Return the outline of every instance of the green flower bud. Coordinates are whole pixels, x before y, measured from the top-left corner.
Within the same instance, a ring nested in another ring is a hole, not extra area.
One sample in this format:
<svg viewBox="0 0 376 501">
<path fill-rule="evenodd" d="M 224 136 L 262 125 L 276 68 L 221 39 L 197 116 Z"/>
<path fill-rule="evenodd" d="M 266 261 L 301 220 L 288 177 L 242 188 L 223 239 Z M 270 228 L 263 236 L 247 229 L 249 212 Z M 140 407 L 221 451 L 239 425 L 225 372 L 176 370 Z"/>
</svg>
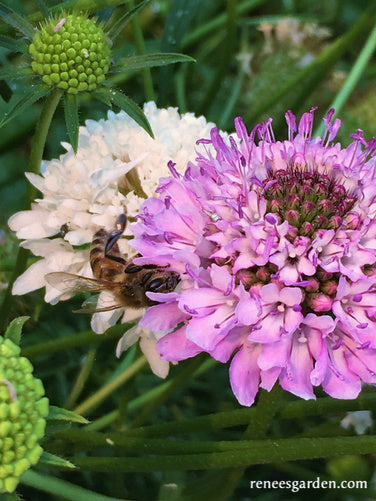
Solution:
<svg viewBox="0 0 376 501">
<path fill-rule="evenodd" d="M 13 492 L 16 488 L 20 477 L 25 471 L 38 462 L 42 449 L 38 443 L 39 439 L 44 436 L 47 415 L 49 411 L 48 400 L 44 395 L 44 389 L 40 380 L 33 377 L 32 373 L 33 368 L 29 360 L 20 356 L 20 348 L 9 339 L 0 337 L 0 493 Z"/>
<path fill-rule="evenodd" d="M 29 53 L 32 58 L 31 68 L 36 74 L 41 76 L 43 81 L 49 86 L 56 86 L 70 93 L 75 94 L 82 90 L 93 90 L 103 81 L 110 65 L 111 59 L 110 46 L 105 34 L 100 26 L 96 25 L 95 21 L 80 14 L 69 14 L 57 19 L 55 18 L 49 21 L 37 31 L 29 48 Z M 85 81 L 85 85 L 80 84 Z"/>
</svg>

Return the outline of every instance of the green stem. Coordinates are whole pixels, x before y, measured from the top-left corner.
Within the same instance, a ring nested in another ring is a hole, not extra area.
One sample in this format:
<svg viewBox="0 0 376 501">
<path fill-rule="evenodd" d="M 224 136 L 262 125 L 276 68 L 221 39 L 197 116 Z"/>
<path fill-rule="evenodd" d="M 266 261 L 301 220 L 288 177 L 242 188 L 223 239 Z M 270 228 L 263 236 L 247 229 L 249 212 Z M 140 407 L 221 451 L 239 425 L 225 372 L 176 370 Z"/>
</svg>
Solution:
<svg viewBox="0 0 376 501">
<path fill-rule="evenodd" d="M 239 468 L 230 468 L 223 472 L 218 473 L 216 472 L 206 474 L 202 479 L 198 480 L 196 486 L 193 482 L 186 491 L 189 497 L 190 491 L 194 493 L 200 492 L 200 497 L 197 499 L 197 494 L 194 494 L 197 500 L 202 499 L 204 501 L 207 497 L 221 501 L 225 501 L 230 498 L 244 474 L 245 467 Z M 270 392 L 262 390 L 260 394 L 253 418 L 249 422 L 249 424 L 243 436 L 244 440 L 237 442 L 240 444 L 249 443 L 248 440 L 259 440 L 265 438 L 271 426 L 274 417 L 278 409 L 278 405 L 282 391 L 277 383 Z"/>
<path fill-rule="evenodd" d="M 136 46 L 138 54 L 142 55 L 146 53 L 145 43 L 141 26 L 139 20 L 137 13 L 131 20 L 131 23 L 133 31 Z M 142 68 L 142 75 L 145 95 L 146 101 L 155 101 L 155 95 L 153 87 L 153 82 L 150 68 Z M 129 0 L 129 7 L 130 9 L 134 8 L 135 4 L 133 0 Z"/>
<path fill-rule="evenodd" d="M 47 136 L 51 121 L 63 91 L 59 89 L 55 89 L 46 98 L 41 114 L 37 123 L 31 150 L 29 164 L 29 171 L 33 173 L 39 173 L 40 166 L 42 159 Z M 13 285 L 17 277 L 21 275 L 25 270 L 28 256 L 28 251 L 20 246 L 18 253 L 15 266 L 12 274 L 10 278 L 3 302 L 0 309 L 0 331 L 4 330 L 5 326 L 7 322 L 13 299 L 12 292 Z M 30 209 L 31 204 L 37 192 L 36 188 L 30 183 L 27 184 L 25 203 L 25 209 Z"/>
<path fill-rule="evenodd" d="M 223 111 L 218 122 L 218 127 L 225 130 L 227 122 L 232 115 L 233 114 L 233 110 L 239 97 L 241 91 L 246 74 L 243 68 L 240 68 L 238 75 L 235 81 L 230 94 L 227 100 Z"/>
<path fill-rule="evenodd" d="M 147 359 L 143 356 L 139 357 L 130 367 L 117 377 L 105 385 L 75 408 L 74 412 L 81 415 L 87 415 L 91 411 L 97 407 L 110 395 L 133 377 L 143 366 L 147 364 Z"/>
<path fill-rule="evenodd" d="M 58 498 L 63 498 L 72 501 L 126 501 L 126 500 L 102 495 L 75 485 L 63 480 L 48 475 L 48 476 L 32 470 L 27 470 L 21 477 L 20 482 L 23 484 L 40 490 L 52 494 Z"/>
<path fill-rule="evenodd" d="M 225 25 L 227 21 L 227 14 L 223 13 L 218 16 L 195 29 L 185 36 L 182 41 L 181 47 L 184 48 L 193 44 L 208 34 L 217 30 Z M 238 16 L 251 10 L 261 5 L 267 1 L 265 0 L 247 0 L 240 3 L 237 7 L 237 14 Z"/>
<path fill-rule="evenodd" d="M 366 436 L 322 438 L 274 439 L 249 441 L 244 450 L 237 447 L 230 451 L 195 454 L 173 455 L 167 455 L 163 457 L 143 457 L 139 458 L 129 457 L 73 457 L 67 459 L 77 466 L 85 470 L 101 472 L 149 472 L 175 470 L 195 470 L 240 467 L 269 463 L 291 461 L 329 457 L 351 454 L 374 454 L 376 450 L 376 435 Z"/>
<path fill-rule="evenodd" d="M 129 413 L 137 411 L 140 408 L 145 406 L 145 404 L 166 391 L 175 382 L 172 379 L 165 382 L 142 394 L 129 402 L 127 406 L 127 409 Z M 85 430 L 96 431 L 104 428 L 118 419 L 120 415 L 119 410 L 115 410 L 103 416 L 85 427 Z M 213 359 L 207 359 L 196 371 L 192 376 L 195 378 L 204 373 L 218 363 Z M 123 430 L 122 433 L 128 433 L 133 436 L 143 436 L 142 430 L 147 430 L 154 426 L 149 426 L 147 427 L 142 427 L 129 430 Z M 180 425 L 183 422 L 179 421 Z"/>
<path fill-rule="evenodd" d="M 29 164 L 29 171 L 38 174 L 40 171 L 40 167 L 47 137 L 52 118 L 63 93 L 61 89 L 56 88 L 47 97 L 39 119 L 37 123 L 31 150 Z M 26 209 L 29 209 L 37 193 L 37 189 L 30 183 L 27 184 L 26 199 Z"/>
<path fill-rule="evenodd" d="M 130 425 L 130 428 L 136 428 L 140 426 L 152 416 L 158 408 L 162 406 L 165 401 L 175 392 L 178 387 L 189 381 L 192 375 L 202 364 L 205 360 L 207 356 L 206 354 L 201 354 L 186 364 L 183 370 L 171 381 L 169 386 L 149 403 Z"/>
<path fill-rule="evenodd" d="M 74 405 L 81 394 L 92 369 L 95 358 L 97 352 L 97 348 L 91 348 L 88 352 L 86 356 L 85 360 L 73 385 L 70 393 L 68 398 L 64 404 L 63 407 L 67 409 L 71 409 Z"/>
<path fill-rule="evenodd" d="M 147 426 L 123 431 L 124 435 L 135 437 L 162 437 L 174 435 L 202 432 L 229 427 L 239 426 L 247 424 L 254 420 L 258 406 L 254 407 L 216 413 L 184 420 L 174 421 Z M 360 396 L 354 400 L 335 400 L 329 397 L 321 398 L 310 401 L 301 401 L 290 402 L 285 405 L 277 407 L 276 419 L 298 419 L 309 416 L 348 412 L 362 410 L 376 410 L 376 394 L 366 394 Z M 97 430 L 109 424 L 108 422 L 102 426 L 95 427 L 97 421 L 84 428 L 86 429 Z M 116 420 L 115 411 L 113 411 L 110 422 Z M 132 403 L 138 399 L 136 399 L 130 403 L 128 408 L 134 410 Z"/>
<path fill-rule="evenodd" d="M 365 69 L 376 47 L 376 25 L 375 25 L 365 44 L 339 92 L 332 103 L 329 108 L 335 108 L 335 116 L 339 113 L 348 98 L 351 94 Z M 325 130 L 325 124 L 322 122 L 315 132 L 315 135 L 322 136 Z"/>
<path fill-rule="evenodd" d="M 110 328 L 102 335 L 95 334 L 92 330 L 85 331 L 57 339 L 53 339 L 29 346 L 23 347 L 21 351 L 22 356 L 29 358 L 50 354 L 87 344 L 99 344 L 106 340 L 118 339 L 133 325 L 129 324 L 119 324 Z"/>
</svg>

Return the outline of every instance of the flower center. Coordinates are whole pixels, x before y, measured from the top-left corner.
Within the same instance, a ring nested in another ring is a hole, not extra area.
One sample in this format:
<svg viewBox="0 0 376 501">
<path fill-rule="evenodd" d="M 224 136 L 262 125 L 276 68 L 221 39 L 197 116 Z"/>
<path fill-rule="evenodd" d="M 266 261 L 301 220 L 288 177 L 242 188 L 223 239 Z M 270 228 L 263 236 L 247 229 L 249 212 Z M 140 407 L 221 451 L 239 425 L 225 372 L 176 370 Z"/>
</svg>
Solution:
<svg viewBox="0 0 376 501">
<path fill-rule="evenodd" d="M 335 178 L 315 169 L 309 170 L 303 170 L 298 168 L 291 167 L 275 171 L 269 170 L 268 175 L 263 181 L 263 195 L 267 204 L 267 212 L 278 213 L 282 220 L 286 220 L 293 226 L 297 228 L 299 235 L 311 237 L 319 229 L 338 229 L 342 223 L 344 218 L 352 209 L 356 201 L 356 196 L 352 194 L 339 182 Z"/>
<path fill-rule="evenodd" d="M 101 27 L 96 25 L 95 21 L 83 15 L 70 14 L 58 19 L 53 19 L 37 31 L 29 48 L 29 52 L 33 60 L 31 64 L 32 69 L 36 74 L 40 75 L 45 83 L 50 86 L 56 86 L 74 94 L 80 91 L 93 90 L 102 82 L 109 68 L 111 60 L 109 43 Z"/>
</svg>

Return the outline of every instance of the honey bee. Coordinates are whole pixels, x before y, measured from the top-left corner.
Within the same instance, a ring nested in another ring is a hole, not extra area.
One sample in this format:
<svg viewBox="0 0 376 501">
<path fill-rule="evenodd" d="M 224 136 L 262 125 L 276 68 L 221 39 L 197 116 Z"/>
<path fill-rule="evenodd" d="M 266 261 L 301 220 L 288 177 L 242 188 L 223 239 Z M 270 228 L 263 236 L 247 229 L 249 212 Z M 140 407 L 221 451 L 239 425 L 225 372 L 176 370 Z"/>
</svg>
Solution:
<svg viewBox="0 0 376 501">
<path fill-rule="evenodd" d="M 95 232 L 90 249 L 90 263 L 94 278 L 90 278 L 65 272 L 54 272 L 46 274 L 45 278 L 48 283 L 60 291 L 75 294 L 82 292 L 90 292 L 97 293 L 103 291 L 110 291 L 114 298 L 114 303 L 102 308 L 90 309 L 84 308 L 77 311 L 83 313 L 107 311 L 123 307 L 141 308 L 159 304 L 147 297 L 146 292 L 152 292 L 165 293 L 172 292 L 180 281 L 179 275 L 162 267 L 155 265 L 138 265 L 133 262 L 133 258 L 127 260 L 122 257 L 117 242 L 124 231 L 127 221 L 126 215 L 122 213 L 117 220 L 114 229 L 109 233 L 103 228 Z"/>
</svg>

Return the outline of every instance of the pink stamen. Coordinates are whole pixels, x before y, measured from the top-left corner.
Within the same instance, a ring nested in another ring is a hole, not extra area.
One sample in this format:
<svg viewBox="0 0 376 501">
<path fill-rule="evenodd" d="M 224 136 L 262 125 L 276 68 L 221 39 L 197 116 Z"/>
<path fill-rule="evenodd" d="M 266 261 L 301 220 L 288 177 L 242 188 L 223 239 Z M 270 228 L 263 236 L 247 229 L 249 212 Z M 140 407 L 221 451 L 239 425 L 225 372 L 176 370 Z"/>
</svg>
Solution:
<svg viewBox="0 0 376 501">
<path fill-rule="evenodd" d="M 62 18 L 56 25 L 54 28 L 54 32 L 57 33 L 61 27 L 65 24 L 66 20 L 66 18 Z"/>
</svg>

